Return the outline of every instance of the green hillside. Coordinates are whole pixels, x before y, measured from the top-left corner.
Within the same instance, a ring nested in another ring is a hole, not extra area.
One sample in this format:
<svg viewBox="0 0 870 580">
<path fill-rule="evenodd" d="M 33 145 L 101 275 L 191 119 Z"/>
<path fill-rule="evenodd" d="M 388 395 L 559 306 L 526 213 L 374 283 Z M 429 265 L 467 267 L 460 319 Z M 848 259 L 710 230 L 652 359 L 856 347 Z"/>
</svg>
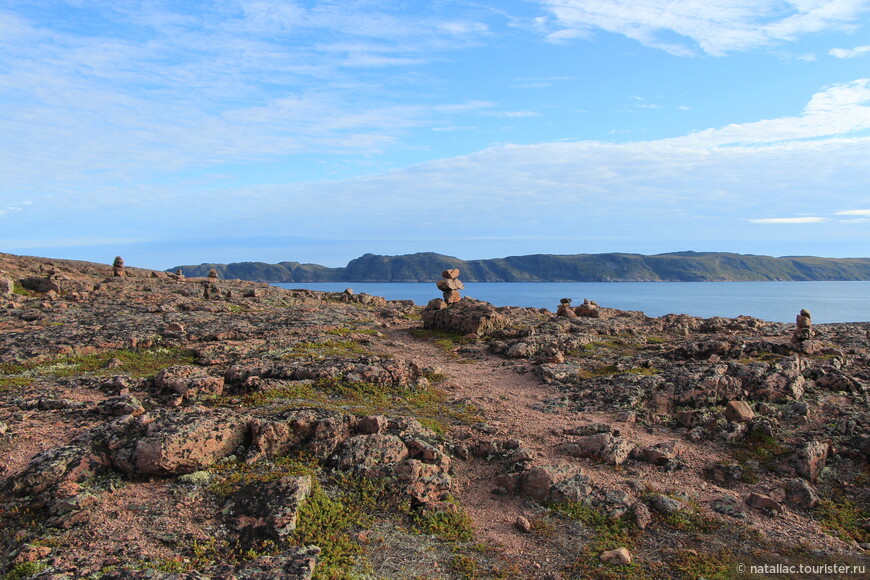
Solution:
<svg viewBox="0 0 870 580">
<path fill-rule="evenodd" d="M 467 261 L 435 253 L 421 253 L 393 256 L 366 254 L 349 262 L 345 268 L 334 268 L 296 262 L 283 262 L 276 264 L 249 262 L 220 264 L 182 265 L 167 271 L 174 271 L 179 268 L 189 277 L 206 276 L 211 268 L 216 269 L 221 278 L 290 283 L 327 282 L 432 282 L 439 278 L 442 270 L 449 268 L 461 268 L 462 279 L 468 282 L 657 281 L 795 281 L 826 280 L 833 281 L 870 280 L 870 258 L 777 257 L 710 252 L 677 252 L 654 255 L 613 253 L 601 254 L 553 255 L 542 254 Z"/>
</svg>

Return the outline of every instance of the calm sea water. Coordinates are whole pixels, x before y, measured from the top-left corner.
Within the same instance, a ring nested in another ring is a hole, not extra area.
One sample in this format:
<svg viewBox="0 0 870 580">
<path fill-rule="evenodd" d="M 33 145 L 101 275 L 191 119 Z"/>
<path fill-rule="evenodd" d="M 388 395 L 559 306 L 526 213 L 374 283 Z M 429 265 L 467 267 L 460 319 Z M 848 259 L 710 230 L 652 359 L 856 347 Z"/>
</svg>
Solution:
<svg viewBox="0 0 870 580">
<path fill-rule="evenodd" d="M 595 283 L 466 283 L 463 295 L 486 301 L 498 306 L 516 306 L 546 308 L 555 311 L 562 297 L 573 298 L 573 305 L 579 305 L 587 297 L 604 307 L 641 311 L 654 318 L 673 312 L 703 317 L 747 315 L 771 321 L 792 322 L 802 308 L 810 309 L 814 323 L 870 321 L 870 282 L 857 282 L 649 282 Z M 342 291 L 347 288 L 390 299 L 409 299 L 424 306 L 430 299 L 440 297 L 441 293 L 433 283 L 293 283 L 275 285 L 286 288 L 302 288 L 324 291 Z"/>
</svg>

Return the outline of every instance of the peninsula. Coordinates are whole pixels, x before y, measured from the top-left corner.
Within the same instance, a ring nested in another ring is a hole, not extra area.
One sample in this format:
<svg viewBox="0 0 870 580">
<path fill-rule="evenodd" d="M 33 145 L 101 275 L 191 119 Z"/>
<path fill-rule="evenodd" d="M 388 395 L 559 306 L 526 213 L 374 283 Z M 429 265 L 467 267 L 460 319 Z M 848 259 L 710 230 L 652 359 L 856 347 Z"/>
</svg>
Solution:
<svg viewBox="0 0 870 580">
<path fill-rule="evenodd" d="M 845 281 L 870 280 L 870 258 L 826 258 L 803 256 L 776 257 L 715 252 L 695 252 L 687 251 L 653 255 L 617 253 L 561 255 L 541 254 L 490 259 L 468 260 L 430 252 L 391 256 L 366 254 L 349 262 L 345 267 L 332 268 L 319 265 L 288 262 L 273 264 L 258 262 L 244 262 L 225 264 L 180 265 L 166 271 L 175 272 L 180 268 L 187 276 L 206 276 L 213 268 L 221 278 L 280 283 L 343 282 L 435 282 L 441 270 L 459 268 L 467 282 L 610 282 L 697 281 Z"/>
</svg>

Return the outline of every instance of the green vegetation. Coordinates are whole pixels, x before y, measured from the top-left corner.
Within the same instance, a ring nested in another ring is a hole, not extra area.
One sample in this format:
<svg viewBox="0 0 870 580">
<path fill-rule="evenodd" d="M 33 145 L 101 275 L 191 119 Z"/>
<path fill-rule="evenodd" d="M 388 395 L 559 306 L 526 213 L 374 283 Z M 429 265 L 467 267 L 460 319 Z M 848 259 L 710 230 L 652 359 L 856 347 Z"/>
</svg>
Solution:
<svg viewBox="0 0 870 580">
<path fill-rule="evenodd" d="M 47 360 L 16 363 L 0 363 L 0 380 L 7 379 L 9 384 L 13 384 L 12 378 L 18 380 L 20 384 L 27 384 L 20 379 L 31 379 L 35 377 L 44 377 L 59 378 L 77 376 L 85 374 L 104 375 L 122 373 L 138 376 L 151 376 L 167 366 L 195 363 L 196 355 L 192 350 L 177 348 L 158 348 L 135 350 L 114 350 L 84 355 L 63 357 Z M 110 360 L 114 362 L 109 369 Z"/>
<path fill-rule="evenodd" d="M 781 470 L 777 462 L 784 457 L 791 454 L 792 450 L 780 443 L 774 436 L 758 431 L 752 431 L 745 436 L 738 449 L 734 451 L 733 455 L 736 461 L 744 467 L 746 473 L 752 474 L 748 477 L 757 477 L 754 467 L 756 465 L 773 473 L 777 473 Z"/>
<path fill-rule="evenodd" d="M 239 397 L 218 396 L 211 401 L 214 406 L 260 406 L 275 405 L 290 408 L 301 404 L 318 408 L 331 409 L 362 415 L 382 414 L 412 416 L 438 433 L 445 433 L 449 423 L 472 423 L 480 420 L 476 406 L 448 403 L 448 395 L 434 386 L 424 388 L 410 387 L 397 387 L 349 380 L 343 377 L 319 379 L 315 381 L 288 381 L 270 389 L 255 392 Z"/>
<path fill-rule="evenodd" d="M 0 394 L 17 389 L 18 388 L 27 386 L 33 383 L 36 379 L 29 377 L 12 376 L 10 377 L 0 377 Z"/>
<path fill-rule="evenodd" d="M 365 527 L 368 518 L 365 513 L 352 503 L 330 498 L 319 485 L 315 485 L 311 495 L 300 507 L 298 514 L 298 526 L 293 535 L 294 542 L 299 546 L 318 545 L 322 551 L 315 572 L 315 578 L 326 579 L 353 578 L 351 571 L 358 566 L 358 562 L 363 553 L 363 548 L 351 535 Z"/>
<path fill-rule="evenodd" d="M 598 558 L 600 552 L 617 548 L 623 546 L 632 551 L 636 543 L 639 531 L 635 524 L 625 517 L 615 518 L 610 518 L 605 513 L 580 503 L 570 502 L 548 504 L 547 508 L 552 512 L 582 523 L 594 534 L 584 547 L 584 556 Z"/>
<path fill-rule="evenodd" d="M 13 284 L 13 293 L 19 295 L 27 297 L 33 296 L 32 292 L 24 288 L 19 282 L 15 281 Z"/>
<path fill-rule="evenodd" d="M 439 511 L 415 513 L 412 518 L 417 529 L 422 533 L 435 536 L 442 541 L 456 543 L 465 543 L 473 541 L 474 535 L 471 520 L 467 513 L 456 506 L 455 511 Z"/>
<path fill-rule="evenodd" d="M 24 562 L 16 565 L 5 575 L 3 580 L 23 580 L 32 576 L 40 572 L 46 568 L 46 564 L 39 562 Z"/>
<path fill-rule="evenodd" d="M 838 497 L 833 499 L 822 499 L 816 509 L 816 513 L 822 526 L 838 538 L 848 542 L 855 541 L 859 543 L 870 543 L 870 531 L 864 526 L 864 522 L 870 520 L 870 510 L 861 507 L 849 499 Z"/>
<path fill-rule="evenodd" d="M 257 482 L 264 483 L 274 481 L 283 477 L 304 475 L 317 476 L 320 470 L 317 459 L 306 456 L 296 456 L 294 457 L 280 457 L 272 461 L 264 461 L 251 464 L 240 461 L 227 462 L 220 464 L 213 469 L 215 478 L 209 485 L 208 490 L 218 496 L 224 498 L 228 497 L 245 485 Z"/>
</svg>

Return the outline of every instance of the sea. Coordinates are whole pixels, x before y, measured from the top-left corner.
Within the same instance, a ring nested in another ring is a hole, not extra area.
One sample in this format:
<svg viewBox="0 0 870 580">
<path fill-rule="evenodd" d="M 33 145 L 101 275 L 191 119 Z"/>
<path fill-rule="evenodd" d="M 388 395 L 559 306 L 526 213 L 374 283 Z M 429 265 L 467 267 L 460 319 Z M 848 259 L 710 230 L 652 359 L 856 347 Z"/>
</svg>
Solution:
<svg viewBox="0 0 870 580">
<path fill-rule="evenodd" d="M 602 307 L 641 311 L 648 316 L 657 317 L 671 313 L 692 315 L 706 318 L 718 316 L 731 318 L 746 315 L 777 322 L 793 322 L 801 309 L 809 309 L 814 323 L 855 322 L 870 321 L 870 281 L 803 281 L 799 282 L 604 282 L 466 283 L 462 294 L 494 305 L 545 308 L 555 312 L 561 298 L 571 298 L 575 307 L 587 298 L 595 301 Z M 413 300 L 416 304 L 425 305 L 430 299 L 442 297 L 434 283 L 342 283 L 279 283 L 274 285 L 285 288 L 299 288 L 335 292 L 350 288 L 355 292 L 381 296 L 389 300 Z"/>
</svg>

